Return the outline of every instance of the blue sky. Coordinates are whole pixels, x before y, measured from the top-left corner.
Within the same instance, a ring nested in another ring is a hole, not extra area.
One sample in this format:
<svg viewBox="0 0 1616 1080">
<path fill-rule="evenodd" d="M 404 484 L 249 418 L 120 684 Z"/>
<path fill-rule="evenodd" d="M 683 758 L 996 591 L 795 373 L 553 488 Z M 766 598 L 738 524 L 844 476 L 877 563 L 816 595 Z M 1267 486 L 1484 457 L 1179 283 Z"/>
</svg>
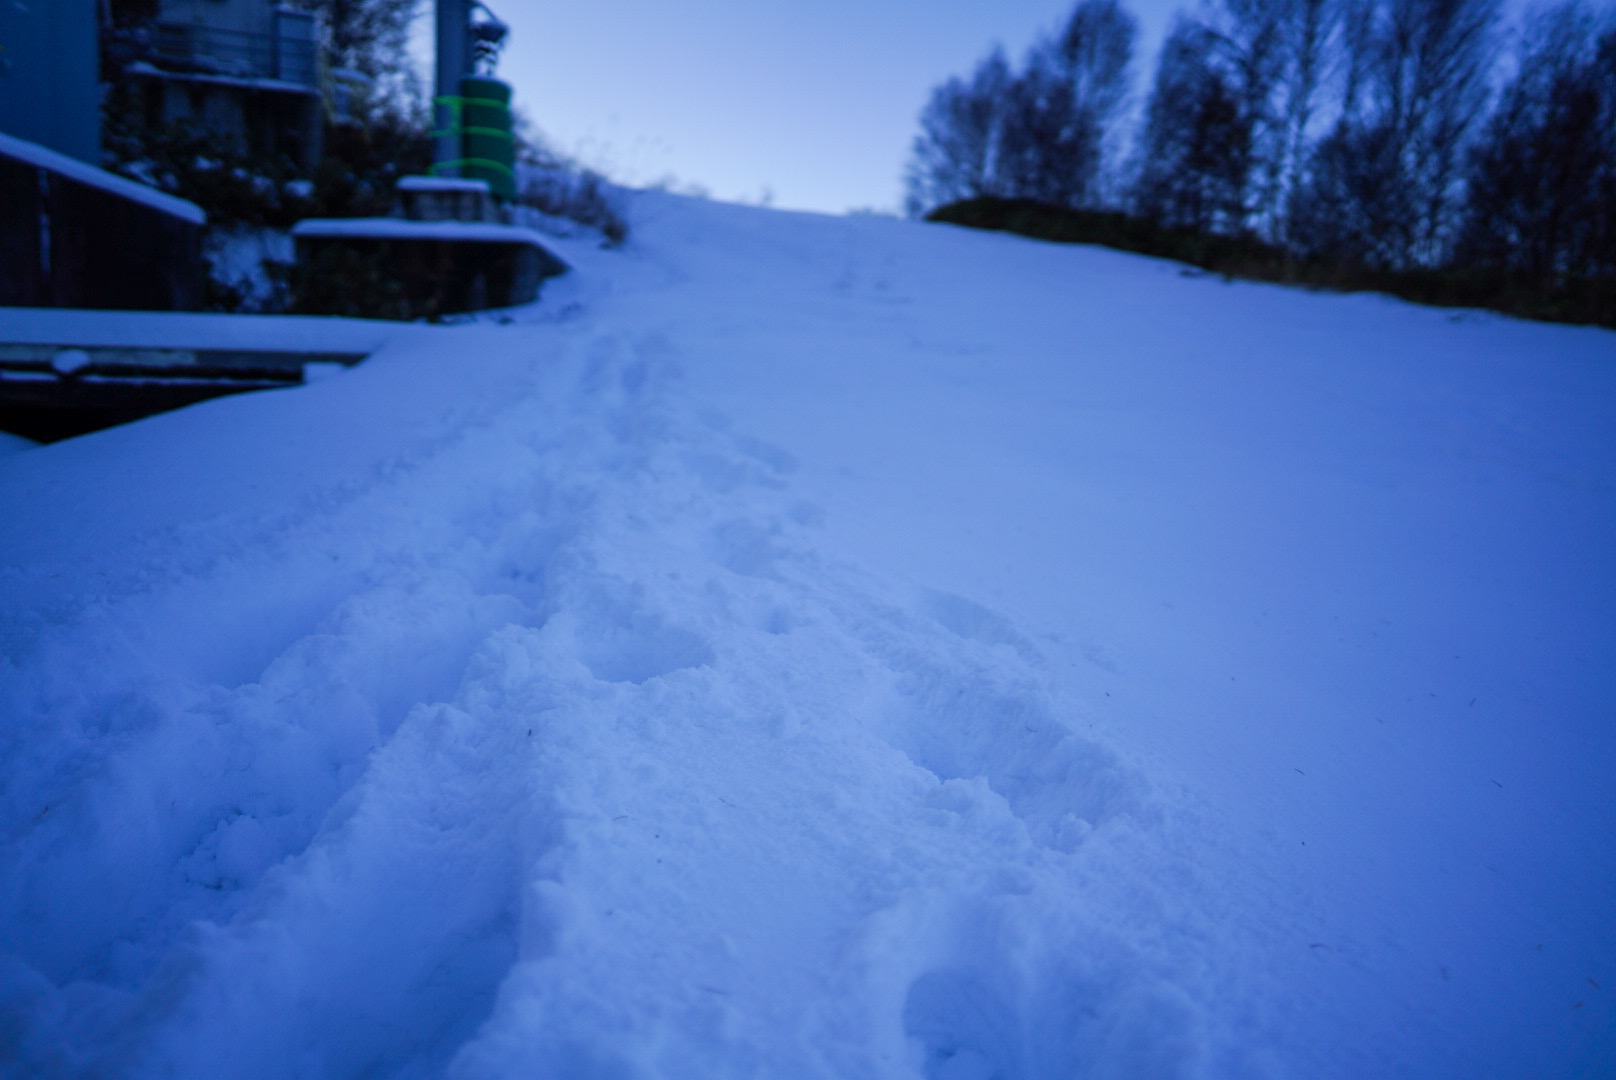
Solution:
<svg viewBox="0 0 1616 1080">
<path fill-rule="evenodd" d="M 559 3 L 552 0 L 487 0 L 513 31 L 497 73 L 515 86 L 516 103 L 555 146 L 627 183 L 646 184 L 670 178 L 679 186 L 698 185 L 722 199 L 758 201 L 769 195 L 776 206 L 837 212 L 853 209 L 896 209 L 901 203 L 901 170 L 929 89 L 951 75 L 967 72 L 996 41 L 1018 57 L 1039 33 L 1060 23 L 1076 0 L 833 0 L 745 3 L 734 0 L 598 0 L 592 3 Z M 1135 86 L 1146 85 L 1148 62 L 1179 0 L 1133 0 L 1127 4 L 1143 24 Z"/>
</svg>

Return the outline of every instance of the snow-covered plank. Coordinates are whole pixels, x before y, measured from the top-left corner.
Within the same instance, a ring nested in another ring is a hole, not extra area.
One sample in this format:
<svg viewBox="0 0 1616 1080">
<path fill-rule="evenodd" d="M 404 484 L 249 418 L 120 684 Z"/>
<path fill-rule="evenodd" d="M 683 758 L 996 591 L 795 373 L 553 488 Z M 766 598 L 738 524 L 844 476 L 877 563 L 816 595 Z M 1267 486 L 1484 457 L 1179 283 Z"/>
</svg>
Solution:
<svg viewBox="0 0 1616 1080">
<path fill-rule="evenodd" d="M 0 154 L 58 173 L 66 178 L 142 204 L 170 215 L 198 225 L 206 224 L 206 214 L 195 204 L 90 165 L 32 142 L 0 133 Z"/>
<path fill-rule="evenodd" d="M 520 226 L 481 222 L 443 221 L 424 221 L 379 217 L 342 219 L 306 219 L 293 226 L 292 235 L 297 238 L 325 238 L 502 243 L 524 244 L 544 248 L 547 241 L 538 231 Z"/>
<path fill-rule="evenodd" d="M 412 175 L 400 178 L 395 185 L 399 192 L 422 192 L 489 193 L 490 189 L 486 180 L 468 178 Z"/>
<path fill-rule="evenodd" d="M 0 307 L 0 343 L 90 349 L 148 349 L 196 352 L 260 352 L 370 354 L 395 337 L 421 330 L 394 322 L 318 316 L 243 315 Z"/>
</svg>

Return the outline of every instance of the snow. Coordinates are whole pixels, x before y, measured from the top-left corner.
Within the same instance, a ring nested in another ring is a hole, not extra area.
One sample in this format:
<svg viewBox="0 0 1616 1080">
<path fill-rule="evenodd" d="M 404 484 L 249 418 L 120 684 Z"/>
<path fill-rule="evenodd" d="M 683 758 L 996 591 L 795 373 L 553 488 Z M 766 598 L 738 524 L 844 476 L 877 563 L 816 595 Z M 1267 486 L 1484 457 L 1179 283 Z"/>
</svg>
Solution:
<svg viewBox="0 0 1616 1080">
<path fill-rule="evenodd" d="M 70 375 L 83 369 L 93 363 L 90 355 L 82 349 L 64 349 L 54 354 L 51 360 L 51 368 L 60 375 Z"/>
<path fill-rule="evenodd" d="M 269 267 L 277 263 L 289 266 L 296 262 L 295 246 L 288 231 L 267 227 L 236 226 L 210 230 L 205 242 L 204 255 L 208 262 L 210 277 L 215 281 L 238 291 L 247 310 L 273 310 L 280 298 Z M 289 195 L 297 186 L 302 197 L 312 196 L 312 186 L 306 181 L 289 181 L 286 185 Z"/>
<path fill-rule="evenodd" d="M 0 133 L 0 154 L 59 174 L 72 181 L 99 189 L 199 225 L 207 223 L 205 213 L 194 204 L 87 164 L 32 142 Z"/>
<path fill-rule="evenodd" d="M 452 221 L 423 221 L 395 218 L 336 218 L 330 219 L 305 219 L 292 227 L 293 237 L 335 237 L 365 239 L 429 240 L 529 244 L 543 248 L 547 241 L 537 232 L 526 227 L 493 223 Z"/>
<path fill-rule="evenodd" d="M 317 316 L 226 315 L 207 313 L 133 312 L 74 309 L 0 307 L 0 343 L 51 344 L 84 348 L 108 347 L 213 351 L 271 351 L 369 354 L 391 341 L 431 333 L 430 329 L 383 321 Z"/>
<path fill-rule="evenodd" d="M 1603 835 L 1616 810 L 1616 334 L 1186 276 L 1167 262 L 877 218 L 827 219 L 642 194 L 625 250 L 556 241 L 577 270 L 507 324 L 399 328 L 363 366 L 292 391 L 233 397 L 1 459 L 0 574 L 0 829 L 0 1060 L 17 1076 L 1143 1077 L 1594 1076 L 1616 1071 L 1616 852 Z"/>
<path fill-rule="evenodd" d="M 35 448 L 38 444 L 27 438 L 6 432 L 0 430 L 0 458 Z"/>
<path fill-rule="evenodd" d="M 488 183 L 484 180 L 477 179 L 415 175 L 409 175 L 399 179 L 396 185 L 397 190 L 404 192 L 463 192 L 488 194 L 490 190 Z"/>
</svg>

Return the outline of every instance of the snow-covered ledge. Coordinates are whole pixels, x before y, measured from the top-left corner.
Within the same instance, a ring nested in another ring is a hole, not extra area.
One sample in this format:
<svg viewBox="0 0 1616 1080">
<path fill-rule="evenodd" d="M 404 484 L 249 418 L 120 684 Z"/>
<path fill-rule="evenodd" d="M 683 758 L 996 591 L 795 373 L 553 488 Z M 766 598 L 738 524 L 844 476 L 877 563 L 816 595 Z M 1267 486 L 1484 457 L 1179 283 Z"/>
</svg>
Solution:
<svg viewBox="0 0 1616 1080">
<path fill-rule="evenodd" d="M 501 218 L 487 182 L 480 179 L 423 175 L 412 175 L 400 178 L 396 185 L 405 219 L 422 221 L 499 222 Z"/>
<path fill-rule="evenodd" d="M 148 186 L 90 165 L 32 142 L 0 133 L 0 154 L 59 174 L 66 178 L 142 204 L 197 225 L 206 225 L 206 214 L 196 204 L 162 192 Z"/>
<path fill-rule="evenodd" d="M 388 318 L 436 318 L 442 315 L 521 305 L 535 300 L 542 280 L 568 272 L 569 266 L 549 250 L 539 232 L 526 227 L 488 221 L 444 220 L 389 218 L 305 219 L 291 230 L 297 249 L 299 302 L 311 313 Z"/>
<path fill-rule="evenodd" d="M 306 219 L 293 226 L 293 238 L 329 238 L 428 241 L 435 240 L 469 242 L 530 244 L 543 248 L 543 237 L 533 229 L 491 222 L 425 221 L 378 217 L 368 218 Z"/>
</svg>

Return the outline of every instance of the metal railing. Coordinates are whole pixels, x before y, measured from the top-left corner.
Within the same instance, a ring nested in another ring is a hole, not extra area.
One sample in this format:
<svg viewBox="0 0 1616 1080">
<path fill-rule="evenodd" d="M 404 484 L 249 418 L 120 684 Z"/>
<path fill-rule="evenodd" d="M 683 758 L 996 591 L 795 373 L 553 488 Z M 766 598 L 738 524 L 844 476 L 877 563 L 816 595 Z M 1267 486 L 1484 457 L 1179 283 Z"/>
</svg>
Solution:
<svg viewBox="0 0 1616 1080">
<path fill-rule="evenodd" d="M 271 79 L 309 87 L 317 86 L 316 48 L 314 40 L 185 24 L 159 23 L 152 27 L 149 58 L 166 68 L 178 72 L 246 79 Z"/>
</svg>

